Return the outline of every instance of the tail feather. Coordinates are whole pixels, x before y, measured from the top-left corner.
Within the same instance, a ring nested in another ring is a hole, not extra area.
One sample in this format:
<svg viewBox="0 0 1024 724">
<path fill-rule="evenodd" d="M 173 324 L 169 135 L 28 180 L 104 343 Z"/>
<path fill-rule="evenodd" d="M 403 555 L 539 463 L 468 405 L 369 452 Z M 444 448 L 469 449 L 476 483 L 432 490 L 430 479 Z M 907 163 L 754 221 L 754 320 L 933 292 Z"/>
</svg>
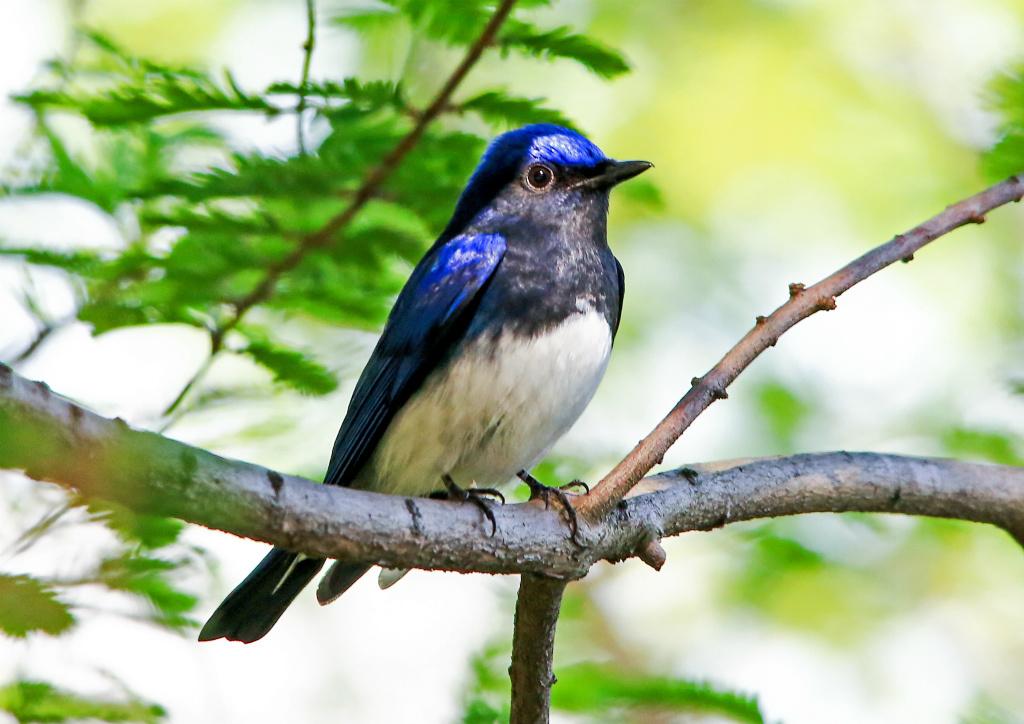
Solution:
<svg viewBox="0 0 1024 724">
<path fill-rule="evenodd" d="M 199 634 L 199 641 L 208 641 L 220 638 L 247 643 L 253 642 L 265 636 L 298 594 L 324 566 L 325 559 L 310 558 L 275 547 L 260 563 L 227 597 L 211 616 Z"/>
<path fill-rule="evenodd" d="M 317 590 L 317 600 L 322 605 L 326 605 L 334 601 L 346 591 L 363 575 L 369 570 L 370 566 L 364 564 L 335 561 L 321 580 Z"/>
</svg>

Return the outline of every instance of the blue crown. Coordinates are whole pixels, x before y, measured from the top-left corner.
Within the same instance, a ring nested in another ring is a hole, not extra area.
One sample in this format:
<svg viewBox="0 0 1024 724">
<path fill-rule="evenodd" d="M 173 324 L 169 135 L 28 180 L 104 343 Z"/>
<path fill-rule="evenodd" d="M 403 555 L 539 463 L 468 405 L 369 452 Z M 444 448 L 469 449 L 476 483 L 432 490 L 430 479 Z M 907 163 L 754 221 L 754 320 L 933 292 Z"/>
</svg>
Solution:
<svg viewBox="0 0 1024 724">
<path fill-rule="evenodd" d="M 607 159 L 597 146 L 580 134 L 567 128 L 551 124 L 533 124 L 501 135 L 492 142 L 485 153 L 477 171 L 484 171 L 513 165 L 518 166 L 526 160 L 530 160 L 568 166 L 591 166 Z"/>
</svg>

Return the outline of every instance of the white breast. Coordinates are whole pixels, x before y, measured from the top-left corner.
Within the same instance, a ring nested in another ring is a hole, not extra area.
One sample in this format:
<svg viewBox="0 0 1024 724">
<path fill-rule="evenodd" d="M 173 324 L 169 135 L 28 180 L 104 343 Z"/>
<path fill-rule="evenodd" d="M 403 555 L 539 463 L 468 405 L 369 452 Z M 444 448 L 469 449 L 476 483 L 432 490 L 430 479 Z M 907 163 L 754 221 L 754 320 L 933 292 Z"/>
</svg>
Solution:
<svg viewBox="0 0 1024 724">
<path fill-rule="evenodd" d="M 611 348 L 611 332 L 605 317 L 588 306 L 544 335 L 531 338 L 505 334 L 496 339 L 476 341 L 451 364 L 431 375 L 393 420 L 364 471 L 358 477 L 356 486 L 397 494 L 421 495 L 441 488 L 441 476 L 449 473 L 459 486 L 491 486 L 506 483 L 521 469 L 530 469 L 573 424 L 590 401 L 606 369 Z"/>
</svg>

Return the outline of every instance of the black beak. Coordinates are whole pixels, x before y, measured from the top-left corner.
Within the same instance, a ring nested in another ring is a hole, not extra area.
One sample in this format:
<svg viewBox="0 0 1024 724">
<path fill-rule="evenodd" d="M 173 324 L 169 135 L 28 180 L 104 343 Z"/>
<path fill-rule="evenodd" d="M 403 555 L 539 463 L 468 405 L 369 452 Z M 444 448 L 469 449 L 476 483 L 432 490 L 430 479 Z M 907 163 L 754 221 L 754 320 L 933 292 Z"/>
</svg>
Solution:
<svg viewBox="0 0 1024 724">
<path fill-rule="evenodd" d="M 653 167 L 651 162 L 638 160 L 618 161 L 607 161 L 605 166 L 598 175 L 592 177 L 578 184 L 581 188 L 607 189 L 636 176 Z"/>
</svg>

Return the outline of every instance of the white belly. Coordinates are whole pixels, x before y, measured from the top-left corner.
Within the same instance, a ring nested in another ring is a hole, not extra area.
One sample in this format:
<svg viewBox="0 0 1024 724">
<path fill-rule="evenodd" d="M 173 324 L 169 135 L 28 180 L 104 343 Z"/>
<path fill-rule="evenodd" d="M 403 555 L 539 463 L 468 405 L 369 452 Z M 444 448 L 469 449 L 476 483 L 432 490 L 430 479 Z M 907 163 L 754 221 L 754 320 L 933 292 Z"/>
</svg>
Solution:
<svg viewBox="0 0 1024 724">
<path fill-rule="evenodd" d="M 577 419 L 591 399 L 605 371 L 611 350 L 611 331 L 603 315 L 589 309 L 569 319 L 546 334 L 536 338 L 519 338 L 507 333 L 496 340 L 478 340 L 449 366 L 432 374 L 395 417 L 364 470 L 357 476 L 356 487 L 403 495 L 423 495 L 442 488 L 441 477 L 447 473 L 461 487 L 502 485 L 520 470 L 534 466 Z"/>
</svg>

